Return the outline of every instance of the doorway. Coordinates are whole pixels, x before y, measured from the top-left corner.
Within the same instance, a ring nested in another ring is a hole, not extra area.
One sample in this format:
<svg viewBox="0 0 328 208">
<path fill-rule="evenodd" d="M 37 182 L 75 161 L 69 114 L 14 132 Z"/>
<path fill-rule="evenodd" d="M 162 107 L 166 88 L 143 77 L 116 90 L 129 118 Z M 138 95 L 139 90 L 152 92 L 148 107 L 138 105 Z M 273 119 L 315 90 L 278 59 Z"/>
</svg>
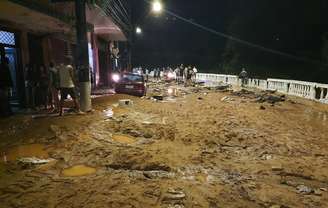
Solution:
<svg viewBox="0 0 328 208">
<path fill-rule="evenodd" d="M 10 95 L 11 104 L 15 105 L 18 104 L 19 96 L 18 77 L 18 60 L 17 56 L 16 39 L 15 34 L 11 32 L 5 31 L 0 30 L 0 60 L 1 62 L 5 61 L 5 58 L 7 58 L 9 62 L 9 66 L 11 78 L 13 85 Z"/>
</svg>

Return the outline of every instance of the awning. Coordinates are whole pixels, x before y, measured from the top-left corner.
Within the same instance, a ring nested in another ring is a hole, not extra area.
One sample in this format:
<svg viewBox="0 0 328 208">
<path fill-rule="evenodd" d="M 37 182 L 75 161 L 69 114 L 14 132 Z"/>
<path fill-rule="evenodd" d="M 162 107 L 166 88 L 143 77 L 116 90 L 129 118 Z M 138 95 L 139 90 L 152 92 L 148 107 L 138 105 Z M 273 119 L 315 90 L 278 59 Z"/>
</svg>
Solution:
<svg viewBox="0 0 328 208">
<path fill-rule="evenodd" d="M 93 6 L 91 7 L 87 7 L 86 15 L 87 17 L 87 22 L 94 25 L 94 33 L 104 39 L 108 41 L 126 41 L 127 39 L 123 32 L 114 22 L 109 16 L 105 14 L 105 13 L 102 9 L 97 6 Z"/>
</svg>

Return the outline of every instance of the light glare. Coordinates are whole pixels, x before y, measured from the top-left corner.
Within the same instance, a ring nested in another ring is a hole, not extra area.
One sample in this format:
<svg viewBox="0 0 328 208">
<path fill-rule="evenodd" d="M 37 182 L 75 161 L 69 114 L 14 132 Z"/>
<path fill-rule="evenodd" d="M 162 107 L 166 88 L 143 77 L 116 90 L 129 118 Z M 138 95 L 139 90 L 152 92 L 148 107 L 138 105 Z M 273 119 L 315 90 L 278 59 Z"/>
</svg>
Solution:
<svg viewBox="0 0 328 208">
<path fill-rule="evenodd" d="M 142 29 L 139 27 L 136 28 L 136 33 L 139 34 L 143 33 L 142 32 Z"/>
<path fill-rule="evenodd" d="M 153 12 L 158 13 L 160 13 L 161 12 L 163 8 L 162 3 L 158 1 L 154 1 L 152 5 L 152 8 Z"/>
</svg>

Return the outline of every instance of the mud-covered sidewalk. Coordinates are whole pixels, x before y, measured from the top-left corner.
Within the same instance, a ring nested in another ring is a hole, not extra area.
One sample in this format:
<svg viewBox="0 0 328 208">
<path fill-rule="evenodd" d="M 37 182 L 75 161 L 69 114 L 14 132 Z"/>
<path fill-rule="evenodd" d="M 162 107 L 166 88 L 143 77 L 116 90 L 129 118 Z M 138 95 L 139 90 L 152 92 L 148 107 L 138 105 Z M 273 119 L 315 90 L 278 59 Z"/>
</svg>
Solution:
<svg viewBox="0 0 328 208">
<path fill-rule="evenodd" d="M 94 208 L 110 207 L 117 208 L 183 208 L 261 207 L 276 208 L 328 207 L 328 106 L 295 98 L 285 97 L 269 92 L 230 91 L 224 88 L 218 88 L 170 86 L 163 84 L 152 84 L 149 93 L 149 97 L 141 98 L 119 95 L 99 97 L 94 100 L 94 112 L 84 115 L 69 115 L 62 117 L 51 116 L 47 117 L 18 116 L 0 121 L 0 149 L 1 153 L 0 172 L 0 208 Z M 120 99 L 129 99 L 133 102 L 118 105 Z"/>
</svg>

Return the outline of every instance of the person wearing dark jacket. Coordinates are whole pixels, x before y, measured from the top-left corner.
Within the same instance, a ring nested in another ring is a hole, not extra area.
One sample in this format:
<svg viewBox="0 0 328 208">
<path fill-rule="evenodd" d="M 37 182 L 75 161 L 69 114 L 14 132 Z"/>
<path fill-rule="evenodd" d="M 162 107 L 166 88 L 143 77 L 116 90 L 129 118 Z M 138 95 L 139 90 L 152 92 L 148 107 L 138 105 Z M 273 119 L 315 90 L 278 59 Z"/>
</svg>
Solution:
<svg viewBox="0 0 328 208">
<path fill-rule="evenodd" d="M 10 107 L 9 96 L 9 92 L 10 90 L 13 86 L 13 84 L 10 72 L 9 65 L 9 59 L 6 57 L 5 56 L 1 62 L 0 69 L 0 116 L 3 117 L 12 115 L 12 112 Z"/>
</svg>

